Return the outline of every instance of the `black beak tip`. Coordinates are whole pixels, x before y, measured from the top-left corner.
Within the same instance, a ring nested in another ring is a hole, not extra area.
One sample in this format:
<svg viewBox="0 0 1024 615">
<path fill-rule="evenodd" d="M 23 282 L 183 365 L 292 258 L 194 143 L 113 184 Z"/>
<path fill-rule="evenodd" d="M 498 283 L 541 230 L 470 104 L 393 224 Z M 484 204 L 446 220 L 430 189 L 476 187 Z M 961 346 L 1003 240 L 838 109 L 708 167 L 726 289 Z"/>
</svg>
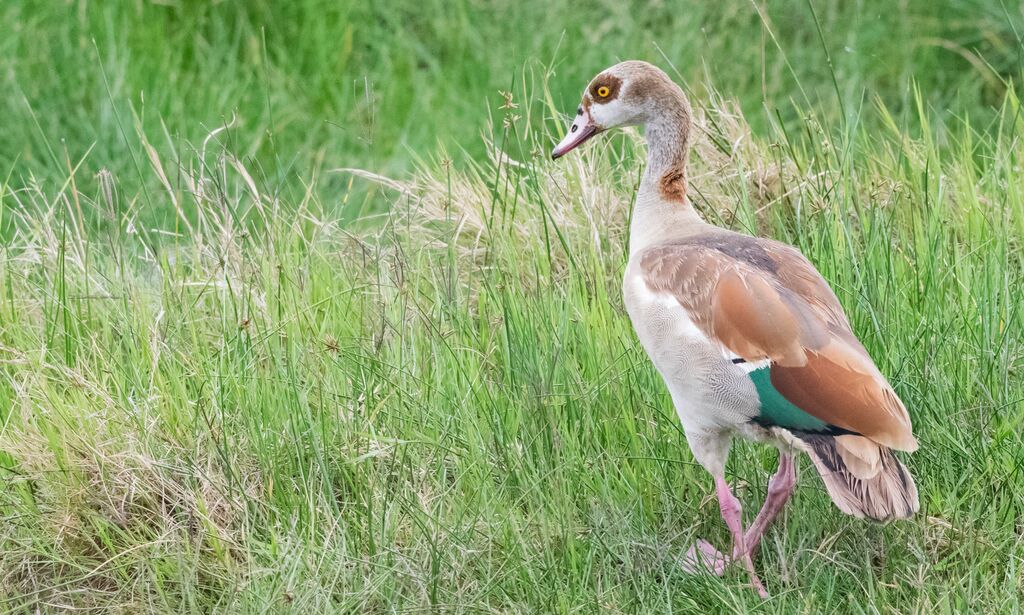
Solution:
<svg viewBox="0 0 1024 615">
<path fill-rule="evenodd" d="M 559 154 L 553 151 L 551 155 L 551 159 L 554 160 L 556 160 L 560 158 L 561 156 L 561 154 Z"/>
</svg>

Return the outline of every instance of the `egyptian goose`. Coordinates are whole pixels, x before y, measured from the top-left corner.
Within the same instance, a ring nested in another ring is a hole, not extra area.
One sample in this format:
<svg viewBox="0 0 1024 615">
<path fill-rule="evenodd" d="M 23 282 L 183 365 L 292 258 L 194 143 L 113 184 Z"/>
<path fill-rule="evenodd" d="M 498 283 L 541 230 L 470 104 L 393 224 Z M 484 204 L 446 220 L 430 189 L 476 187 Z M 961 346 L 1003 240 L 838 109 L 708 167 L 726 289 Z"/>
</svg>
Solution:
<svg viewBox="0 0 1024 615">
<path fill-rule="evenodd" d="M 798 452 L 808 453 L 836 506 L 846 514 L 883 521 L 909 517 L 918 510 L 918 495 L 912 476 L 891 451 L 914 451 L 917 447 L 907 410 L 855 336 L 833 291 L 814 267 L 796 248 L 771 240 L 745 235 L 708 224 L 697 214 L 687 197 L 686 165 L 690 141 L 691 109 L 685 94 L 661 69 L 644 62 L 627 60 L 599 73 L 588 85 L 567 136 L 553 149 L 552 158 L 559 158 L 601 132 L 618 126 L 643 125 L 648 146 L 648 160 L 636 199 L 629 235 L 629 258 L 623 281 L 624 304 L 640 341 L 667 386 L 695 459 L 713 476 L 721 514 L 733 538 L 732 554 L 728 558 L 704 540 L 697 540 L 683 560 L 687 570 L 705 569 L 720 575 L 728 563 L 739 562 L 748 570 L 752 587 L 763 597 L 768 597 L 750 559 L 766 529 L 794 492 Z M 732 437 L 738 436 L 775 445 L 780 451 L 778 470 L 769 481 L 765 503 L 751 525 L 744 529 L 740 505 L 723 475 Z"/>
</svg>

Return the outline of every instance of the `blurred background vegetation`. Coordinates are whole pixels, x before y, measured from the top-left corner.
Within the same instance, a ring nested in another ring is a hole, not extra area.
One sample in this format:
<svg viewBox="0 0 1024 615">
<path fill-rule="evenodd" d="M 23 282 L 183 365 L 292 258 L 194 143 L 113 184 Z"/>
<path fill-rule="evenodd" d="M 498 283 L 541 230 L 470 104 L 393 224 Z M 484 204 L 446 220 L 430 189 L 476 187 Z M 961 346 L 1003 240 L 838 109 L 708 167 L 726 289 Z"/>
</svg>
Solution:
<svg viewBox="0 0 1024 615">
<path fill-rule="evenodd" d="M 187 143 L 198 144 L 215 128 L 231 124 L 221 138 L 282 188 L 318 167 L 362 167 L 388 174 L 405 172 L 443 147 L 456 161 L 484 154 L 482 130 L 503 99 L 499 91 L 517 91 L 517 84 L 550 74 L 554 108 L 573 110 L 583 83 L 597 71 L 621 59 L 641 58 L 658 63 L 701 96 L 708 85 L 739 101 L 754 130 L 763 132 L 771 120 L 797 120 L 808 108 L 827 109 L 824 121 L 837 121 L 879 101 L 912 129 L 918 118 L 911 105 L 915 86 L 929 109 L 942 118 L 967 115 L 980 122 L 992 118 L 1008 84 L 1019 81 L 1023 17 L 1020 8 L 997 0 L 863 0 L 839 2 L 721 0 L 717 2 L 530 0 L 395 0 L 372 2 L 345 0 L 246 1 L 168 0 L 56 1 L 6 0 L 0 12 L 0 174 L 63 182 L 67 157 L 76 162 L 92 147 L 82 171 L 111 170 L 129 193 L 137 193 L 139 149 L 131 145 L 136 121 L 159 147 L 185 149 Z M 351 198 L 349 217 L 375 204 Z M 536 124 L 562 120 L 539 112 L 529 117 Z M 323 190 L 340 193 L 338 179 L 321 183 Z"/>
</svg>

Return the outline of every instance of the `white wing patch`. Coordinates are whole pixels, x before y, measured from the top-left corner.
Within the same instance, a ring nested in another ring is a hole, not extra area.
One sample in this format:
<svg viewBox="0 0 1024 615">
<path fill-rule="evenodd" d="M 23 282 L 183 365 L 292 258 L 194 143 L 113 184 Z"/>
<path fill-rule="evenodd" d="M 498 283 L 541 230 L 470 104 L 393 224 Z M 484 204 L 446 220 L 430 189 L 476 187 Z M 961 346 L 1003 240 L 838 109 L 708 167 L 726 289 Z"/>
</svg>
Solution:
<svg viewBox="0 0 1024 615">
<path fill-rule="evenodd" d="M 728 360 L 748 374 L 758 369 L 770 366 L 772 360 L 768 359 L 764 359 L 759 361 L 747 361 L 722 346 L 723 356 Z"/>
<path fill-rule="evenodd" d="M 632 298 L 634 302 L 645 306 L 645 318 L 640 319 L 647 322 L 633 321 L 646 347 L 649 343 L 642 331 L 644 324 L 651 324 L 656 320 L 660 321 L 658 337 L 664 339 L 676 339 L 680 338 L 697 340 L 717 349 L 722 353 L 722 357 L 746 373 L 771 365 L 770 359 L 750 362 L 746 361 L 715 340 L 709 338 L 695 323 L 688 312 L 672 294 L 661 292 L 652 292 L 643 280 L 637 276 L 628 276 L 624 289 L 628 298 Z"/>
</svg>

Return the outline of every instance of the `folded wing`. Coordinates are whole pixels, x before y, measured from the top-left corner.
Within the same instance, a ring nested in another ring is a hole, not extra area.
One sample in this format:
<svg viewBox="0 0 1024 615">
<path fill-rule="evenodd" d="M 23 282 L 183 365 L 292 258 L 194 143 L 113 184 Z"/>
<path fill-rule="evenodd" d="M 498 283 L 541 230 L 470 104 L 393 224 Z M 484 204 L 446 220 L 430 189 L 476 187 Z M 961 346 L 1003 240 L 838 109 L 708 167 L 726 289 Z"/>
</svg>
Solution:
<svg viewBox="0 0 1024 615">
<path fill-rule="evenodd" d="M 649 249 L 642 255 L 641 266 L 646 284 L 653 290 L 671 294 L 688 312 L 696 325 L 725 351 L 750 362 L 770 361 L 770 384 L 786 401 L 809 415 L 849 433 L 859 434 L 885 446 L 909 452 L 917 448 L 907 410 L 852 332 L 837 298 L 817 271 L 797 250 L 771 241 L 730 233 L 716 233 Z"/>
</svg>

